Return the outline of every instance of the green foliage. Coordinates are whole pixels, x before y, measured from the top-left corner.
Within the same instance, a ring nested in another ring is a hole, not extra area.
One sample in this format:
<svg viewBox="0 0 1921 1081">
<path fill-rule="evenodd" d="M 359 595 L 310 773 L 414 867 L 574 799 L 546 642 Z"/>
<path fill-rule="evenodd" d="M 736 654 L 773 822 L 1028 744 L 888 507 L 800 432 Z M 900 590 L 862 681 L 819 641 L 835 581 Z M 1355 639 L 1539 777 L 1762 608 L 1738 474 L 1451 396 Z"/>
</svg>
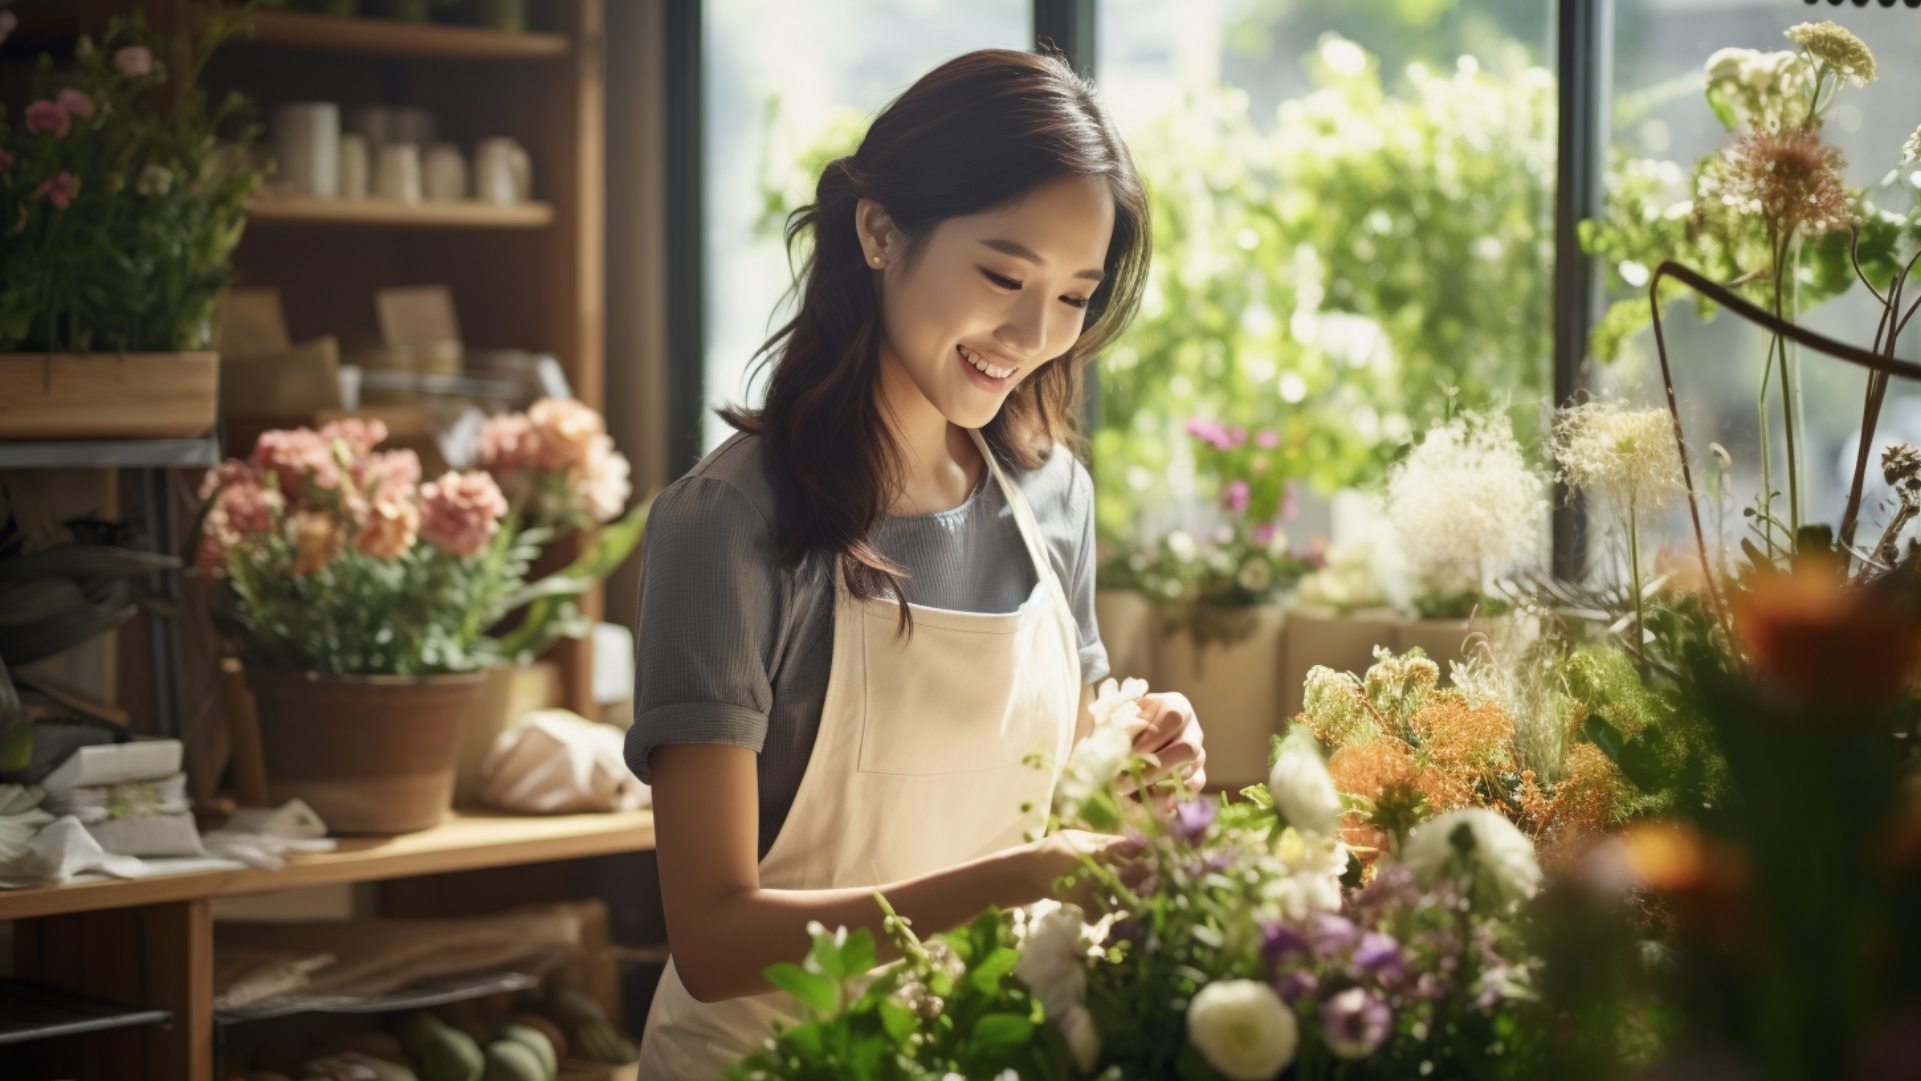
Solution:
<svg viewBox="0 0 1921 1081">
<path fill-rule="evenodd" d="M 1713 803 L 1725 794 L 1726 764 L 1717 751 L 1705 716 L 1686 702 L 1672 681 L 1646 686 L 1633 661 L 1622 651 L 1610 647 L 1589 646 L 1572 651 L 1564 665 L 1568 697 L 1585 715 L 1578 734 L 1601 748 L 1635 786 L 1622 810 L 1624 817 L 1668 816 Z M 1669 633 L 1681 617 L 1665 606 L 1651 613 L 1650 621 Z"/>
<path fill-rule="evenodd" d="M 140 15 L 113 20 L 104 38 L 70 70 L 57 69 L 44 53 L 34 79 L 33 98 L 41 108 L 65 93 L 69 102 L 85 101 L 91 115 L 68 114 L 68 131 L 31 132 L 0 114 L 0 314 L 0 351 L 185 350 L 209 346 L 216 294 L 229 280 L 228 258 L 245 225 L 245 203 L 260 178 L 246 163 L 246 145 L 256 134 L 245 99 L 233 94 L 212 107 L 196 83 L 200 65 L 220 41 L 243 25 L 243 8 L 214 5 L 197 40 L 153 40 Z M 152 68 L 148 74 L 123 74 L 114 59 L 128 49 L 149 49 Z M 219 141 L 216 131 L 237 127 L 237 140 Z"/>
<path fill-rule="evenodd" d="M 562 637 L 581 638 L 592 632 L 592 622 L 581 615 L 576 598 L 618 568 L 640 542 L 651 506 L 651 498 L 619 520 L 598 529 L 588 547 L 573 563 L 546 578 L 524 586 L 507 599 L 503 607 L 510 612 L 526 604 L 527 610 L 520 623 L 501 637 L 497 645 L 498 655 L 524 663 L 538 656 Z"/>
</svg>

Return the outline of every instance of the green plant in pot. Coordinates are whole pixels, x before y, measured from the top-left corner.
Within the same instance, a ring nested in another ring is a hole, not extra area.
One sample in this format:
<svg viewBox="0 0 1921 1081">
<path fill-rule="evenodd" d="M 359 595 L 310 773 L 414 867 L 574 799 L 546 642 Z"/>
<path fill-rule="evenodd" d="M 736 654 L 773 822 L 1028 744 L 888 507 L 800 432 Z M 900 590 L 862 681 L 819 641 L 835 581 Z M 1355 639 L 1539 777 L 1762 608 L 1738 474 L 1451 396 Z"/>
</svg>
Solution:
<svg viewBox="0 0 1921 1081">
<path fill-rule="evenodd" d="M 491 662 L 529 657 L 560 637 L 587 632 L 573 600 L 630 554 L 645 524 L 644 506 L 615 521 L 629 496 L 628 469 L 594 411 L 573 401 L 543 400 L 527 413 L 498 418 L 487 425 L 481 468 L 424 481 L 412 451 L 379 451 L 384 425 L 356 420 L 263 434 L 246 461 L 231 460 L 208 474 L 195 552 L 196 567 L 223 581 L 221 617 L 246 658 L 248 683 L 255 697 L 270 793 L 275 800 L 302 797 L 337 832 L 390 833 L 432 827 L 448 808 L 463 729 Z M 527 580 L 540 548 L 568 530 L 612 522 L 594 531 L 573 564 L 538 581 Z M 524 608 L 520 623 L 496 636 L 504 618 Z"/>
</svg>

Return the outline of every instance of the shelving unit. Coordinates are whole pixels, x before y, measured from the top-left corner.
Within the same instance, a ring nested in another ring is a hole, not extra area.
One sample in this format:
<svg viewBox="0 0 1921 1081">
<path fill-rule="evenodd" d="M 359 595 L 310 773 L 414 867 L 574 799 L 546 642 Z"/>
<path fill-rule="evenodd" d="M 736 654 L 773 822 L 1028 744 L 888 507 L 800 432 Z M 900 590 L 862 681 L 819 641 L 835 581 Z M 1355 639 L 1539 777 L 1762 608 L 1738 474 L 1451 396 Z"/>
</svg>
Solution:
<svg viewBox="0 0 1921 1081">
<path fill-rule="evenodd" d="M 19 1044 L 37 1040 L 97 1033 L 122 1028 L 150 1025 L 171 1026 L 173 1017 L 170 1011 L 129 1007 L 90 996 L 61 991 L 41 984 L 0 978 L 0 1045 Z"/>
<path fill-rule="evenodd" d="M 536 201 L 506 207 L 475 201 L 428 201 L 408 203 L 390 199 L 372 198 L 354 200 L 275 194 L 257 197 L 247 206 L 250 226 L 279 226 L 283 225 L 418 228 L 522 229 L 548 227 L 556 220 L 553 205 Z"/>
<path fill-rule="evenodd" d="M 292 11 L 263 10 L 252 13 L 250 44 L 300 49 L 402 57 L 468 60 L 549 60 L 567 56 L 571 43 L 564 33 L 508 32 L 476 27 L 409 23 L 377 18 L 346 18 Z"/>
</svg>

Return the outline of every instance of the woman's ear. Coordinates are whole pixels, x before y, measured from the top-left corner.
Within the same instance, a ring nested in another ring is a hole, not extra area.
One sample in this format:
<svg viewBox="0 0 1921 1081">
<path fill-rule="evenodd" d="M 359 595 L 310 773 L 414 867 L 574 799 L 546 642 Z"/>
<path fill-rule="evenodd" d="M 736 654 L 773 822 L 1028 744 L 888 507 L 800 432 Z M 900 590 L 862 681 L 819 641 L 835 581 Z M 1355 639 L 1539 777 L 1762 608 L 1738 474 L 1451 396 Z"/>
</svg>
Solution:
<svg viewBox="0 0 1921 1081">
<path fill-rule="evenodd" d="M 866 263 L 873 269 L 884 269 L 904 247 L 900 233 L 884 207 L 872 199 L 862 198 L 857 201 L 854 223 Z"/>
</svg>

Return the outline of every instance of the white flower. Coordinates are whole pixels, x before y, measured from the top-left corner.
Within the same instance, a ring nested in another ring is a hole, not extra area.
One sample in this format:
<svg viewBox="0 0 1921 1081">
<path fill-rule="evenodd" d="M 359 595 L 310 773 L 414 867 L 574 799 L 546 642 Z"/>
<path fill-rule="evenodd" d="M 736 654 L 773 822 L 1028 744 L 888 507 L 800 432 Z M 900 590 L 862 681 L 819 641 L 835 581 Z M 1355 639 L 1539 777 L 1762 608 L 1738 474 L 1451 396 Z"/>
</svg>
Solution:
<svg viewBox="0 0 1921 1081">
<path fill-rule="evenodd" d="M 1409 832 L 1401 861 L 1425 882 L 1453 875 L 1469 875 L 1476 900 L 1504 909 L 1534 895 L 1542 878 L 1531 841 L 1503 816 L 1486 809 L 1472 808 L 1450 812 L 1419 825 Z"/>
<path fill-rule="evenodd" d="M 1110 723 L 1119 725 L 1125 729 L 1130 737 L 1146 726 L 1150 720 L 1142 711 L 1140 700 L 1149 690 L 1147 681 L 1137 678 L 1129 678 L 1124 681 L 1108 678 L 1100 685 L 1097 697 L 1088 708 L 1097 726 Z"/>
<path fill-rule="evenodd" d="M 1674 424 L 1668 409 L 1631 410 L 1614 400 L 1601 400 L 1558 410 L 1553 429 L 1553 452 L 1568 486 L 1603 494 L 1619 511 L 1645 514 L 1665 508 L 1686 491 Z"/>
<path fill-rule="evenodd" d="M 149 163 L 143 168 L 135 187 L 140 194 L 148 195 L 165 194 L 170 190 L 173 180 L 173 174 L 169 169 L 156 163 Z"/>
<path fill-rule="evenodd" d="M 1100 724 L 1073 749 L 1056 787 L 1054 802 L 1054 812 L 1066 821 L 1077 817 L 1081 807 L 1098 792 L 1112 784 L 1126 767 L 1134 753 L 1132 736 L 1119 724 Z"/>
<path fill-rule="evenodd" d="M 1344 844 L 1332 838 L 1304 836 L 1294 829 L 1284 830 L 1273 854 L 1260 856 L 1254 868 L 1261 880 L 1260 895 L 1267 916 L 1299 922 L 1313 913 L 1338 911 L 1342 903 L 1341 878 L 1348 866 L 1348 850 Z"/>
<path fill-rule="evenodd" d="M 1311 734 L 1302 726 L 1295 726 L 1285 739 L 1269 776 L 1268 789 L 1274 804 L 1288 824 L 1303 833 L 1324 836 L 1332 835 L 1339 824 L 1343 809 L 1340 797 Z"/>
<path fill-rule="evenodd" d="M 1901 162 L 1903 166 L 1921 161 L 1921 127 L 1917 127 L 1916 131 L 1909 137 L 1903 147 Z"/>
<path fill-rule="evenodd" d="M 1084 1006 L 1086 999 L 1086 948 L 1082 941 L 1085 928 L 1080 908 L 1073 905 L 1061 905 L 1047 911 L 1031 924 L 1014 971 L 1042 1003 L 1046 1017 L 1064 1020 L 1073 1008 Z"/>
<path fill-rule="evenodd" d="M 1722 111 L 1731 131 L 1743 119 L 1757 131 L 1775 131 L 1805 118 L 1805 94 L 1811 89 L 1814 71 L 1803 53 L 1791 50 L 1768 52 L 1727 47 L 1711 55 L 1706 66 L 1708 100 Z"/>
<path fill-rule="evenodd" d="M 1408 456 L 1388 473 L 1385 509 L 1406 553 L 1411 570 L 1426 588 L 1440 595 L 1483 590 L 1487 576 L 1503 574 L 1525 565 L 1537 555 L 1548 510 L 1543 481 L 1529 467 L 1506 418 L 1468 414 L 1432 428 Z"/>
<path fill-rule="evenodd" d="M 1271 1081 L 1293 1062 L 1299 1043 L 1298 1021 L 1271 986 L 1251 980 L 1227 980 L 1207 984 L 1191 1001 L 1186 1016 L 1188 1041 L 1212 1067 L 1231 1081 Z"/>
<path fill-rule="evenodd" d="M 1078 1070 L 1083 1074 L 1092 1074 L 1098 1064 L 1102 1048 L 1100 1036 L 1092 1016 L 1085 1006 L 1077 1005 L 1072 1007 L 1060 1018 L 1058 1025 L 1067 1043 Z"/>
</svg>

